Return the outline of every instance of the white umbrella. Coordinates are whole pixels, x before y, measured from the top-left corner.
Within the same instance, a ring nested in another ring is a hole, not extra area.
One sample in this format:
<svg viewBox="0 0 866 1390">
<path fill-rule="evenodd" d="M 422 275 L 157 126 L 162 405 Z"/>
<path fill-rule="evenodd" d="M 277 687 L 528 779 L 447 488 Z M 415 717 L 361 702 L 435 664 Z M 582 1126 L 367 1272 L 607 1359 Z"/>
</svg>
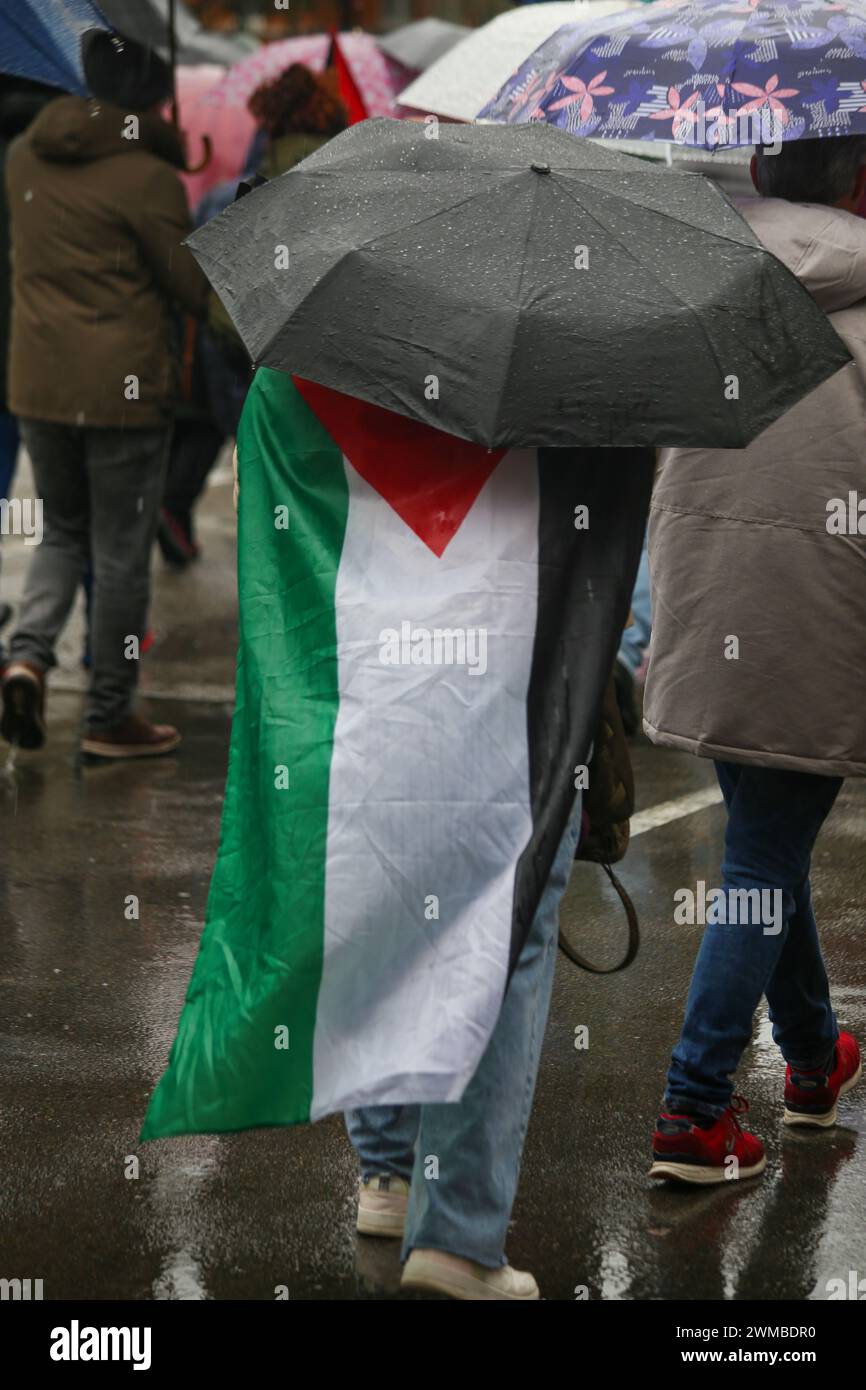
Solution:
<svg viewBox="0 0 866 1390">
<path fill-rule="evenodd" d="M 400 93 L 401 105 L 462 121 L 471 121 L 530 54 L 562 25 L 579 22 L 633 8 L 632 4 L 617 0 L 553 1 L 548 3 L 526 5 L 498 16 L 463 39 Z"/>
</svg>

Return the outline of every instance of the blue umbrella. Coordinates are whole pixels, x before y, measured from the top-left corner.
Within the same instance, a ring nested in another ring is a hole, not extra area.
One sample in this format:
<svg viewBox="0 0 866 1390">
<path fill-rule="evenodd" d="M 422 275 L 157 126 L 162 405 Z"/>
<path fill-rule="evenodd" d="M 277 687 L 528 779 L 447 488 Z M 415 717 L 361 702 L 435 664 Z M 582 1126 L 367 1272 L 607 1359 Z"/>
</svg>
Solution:
<svg viewBox="0 0 866 1390">
<path fill-rule="evenodd" d="M 16 0 L 0 8 L 0 72 L 29 78 L 69 92 L 85 95 L 87 91 L 81 64 L 81 36 L 86 29 L 109 27 L 96 5 L 90 0 Z"/>
<path fill-rule="evenodd" d="M 862 0 L 731 0 L 658 0 L 649 5 L 595 21 L 564 26 L 522 64 L 480 116 L 502 122 L 545 121 L 582 136 L 648 141 L 676 141 L 701 149 L 866 133 L 866 3 Z"/>
</svg>

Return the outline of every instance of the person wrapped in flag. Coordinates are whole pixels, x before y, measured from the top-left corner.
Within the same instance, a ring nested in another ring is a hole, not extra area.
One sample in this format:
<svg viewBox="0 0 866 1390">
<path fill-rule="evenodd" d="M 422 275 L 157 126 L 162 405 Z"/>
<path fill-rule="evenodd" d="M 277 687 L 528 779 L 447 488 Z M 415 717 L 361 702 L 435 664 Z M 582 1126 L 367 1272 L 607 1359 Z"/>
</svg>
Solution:
<svg viewBox="0 0 866 1390">
<path fill-rule="evenodd" d="M 615 470 L 606 451 L 489 450 L 304 380 L 261 367 L 255 374 L 238 435 L 240 640 L 237 695 L 222 832 L 204 934 L 170 1063 L 149 1108 L 144 1138 L 300 1122 L 343 1110 L 362 1165 L 360 1230 L 406 1236 L 409 1280 L 449 1254 L 467 1263 L 444 1276 L 499 1297 L 538 1296 L 533 1279 L 503 1267 L 504 1247 L 552 983 L 558 903 L 568 881 L 579 826 L 578 767 L 587 761 L 593 720 L 627 610 L 649 491 L 652 454 L 634 449 Z M 410 1181 L 431 1154 L 438 1161 L 438 1179 Z M 574 525 L 582 507 L 593 519 L 588 529 Z"/>
<path fill-rule="evenodd" d="M 150 1102 L 142 1138 L 302 1123 L 342 1110 L 361 1163 L 360 1231 L 403 1238 L 404 1283 L 466 1299 L 537 1299 L 535 1279 L 508 1266 L 504 1249 L 551 992 L 558 909 L 576 847 L 582 786 L 602 697 L 628 610 L 646 523 L 656 440 L 748 439 L 848 353 L 711 184 L 687 183 L 546 128 L 449 127 L 430 141 L 420 129 L 386 121 L 356 126 L 281 178 L 253 192 L 193 236 L 192 245 L 257 364 L 238 433 L 240 638 L 236 700 L 221 837 L 202 941 L 167 1069 Z M 621 266 L 625 238 L 629 256 L 652 262 L 652 291 L 632 294 L 624 312 L 654 328 L 653 351 L 631 344 L 614 313 L 600 310 L 611 265 Z M 803 325 L 777 348 L 793 375 L 781 384 L 757 349 L 749 289 L 762 284 L 770 323 L 784 305 Z M 724 239 L 723 275 L 683 310 L 695 250 Z M 491 242 L 468 228 L 508 209 L 510 264 L 490 262 Z M 663 256 L 669 206 L 683 241 L 666 309 Z M 746 399 L 725 413 L 725 368 L 736 350 Z M 674 390 L 659 352 L 668 330 L 695 350 L 678 354 Z M 595 211 L 577 215 L 575 197 L 627 213 L 611 230 Z M 576 279 L 574 246 L 587 240 L 591 277 Z M 620 393 L 597 367 L 620 357 Z M 742 298 L 716 312 L 729 275 Z M 649 207 L 648 238 L 635 204 Z"/>
</svg>

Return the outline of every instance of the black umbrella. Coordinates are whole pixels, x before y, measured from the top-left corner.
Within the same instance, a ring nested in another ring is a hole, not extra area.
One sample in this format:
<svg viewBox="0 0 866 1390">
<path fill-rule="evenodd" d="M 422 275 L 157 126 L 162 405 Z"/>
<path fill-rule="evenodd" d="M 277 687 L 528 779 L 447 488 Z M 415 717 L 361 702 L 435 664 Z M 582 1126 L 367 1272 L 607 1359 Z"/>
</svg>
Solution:
<svg viewBox="0 0 866 1390">
<path fill-rule="evenodd" d="M 292 170 L 241 200 L 191 236 L 190 245 L 231 315 L 254 362 L 301 376 L 489 446 L 645 445 L 741 447 L 850 359 L 846 348 L 798 281 L 765 249 L 719 190 L 703 177 L 666 170 L 540 123 L 519 127 L 430 125 L 378 120 L 357 124 Z"/>
</svg>

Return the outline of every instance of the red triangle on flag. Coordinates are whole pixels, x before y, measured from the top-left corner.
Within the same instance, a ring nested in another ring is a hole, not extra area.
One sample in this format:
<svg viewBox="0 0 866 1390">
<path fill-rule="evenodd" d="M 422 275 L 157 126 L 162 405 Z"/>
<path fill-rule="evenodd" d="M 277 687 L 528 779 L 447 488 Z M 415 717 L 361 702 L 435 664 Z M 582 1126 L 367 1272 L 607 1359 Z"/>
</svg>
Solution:
<svg viewBox="0 0 866 1390">
<path fill-rule="evenodd" d="M 440 558 L 506 450 L 491 450 L 380 407 L 298 377 L 292 377 L 299 393 L 358 473 L 389 503 L 405 523 Z"/>
</svg>

